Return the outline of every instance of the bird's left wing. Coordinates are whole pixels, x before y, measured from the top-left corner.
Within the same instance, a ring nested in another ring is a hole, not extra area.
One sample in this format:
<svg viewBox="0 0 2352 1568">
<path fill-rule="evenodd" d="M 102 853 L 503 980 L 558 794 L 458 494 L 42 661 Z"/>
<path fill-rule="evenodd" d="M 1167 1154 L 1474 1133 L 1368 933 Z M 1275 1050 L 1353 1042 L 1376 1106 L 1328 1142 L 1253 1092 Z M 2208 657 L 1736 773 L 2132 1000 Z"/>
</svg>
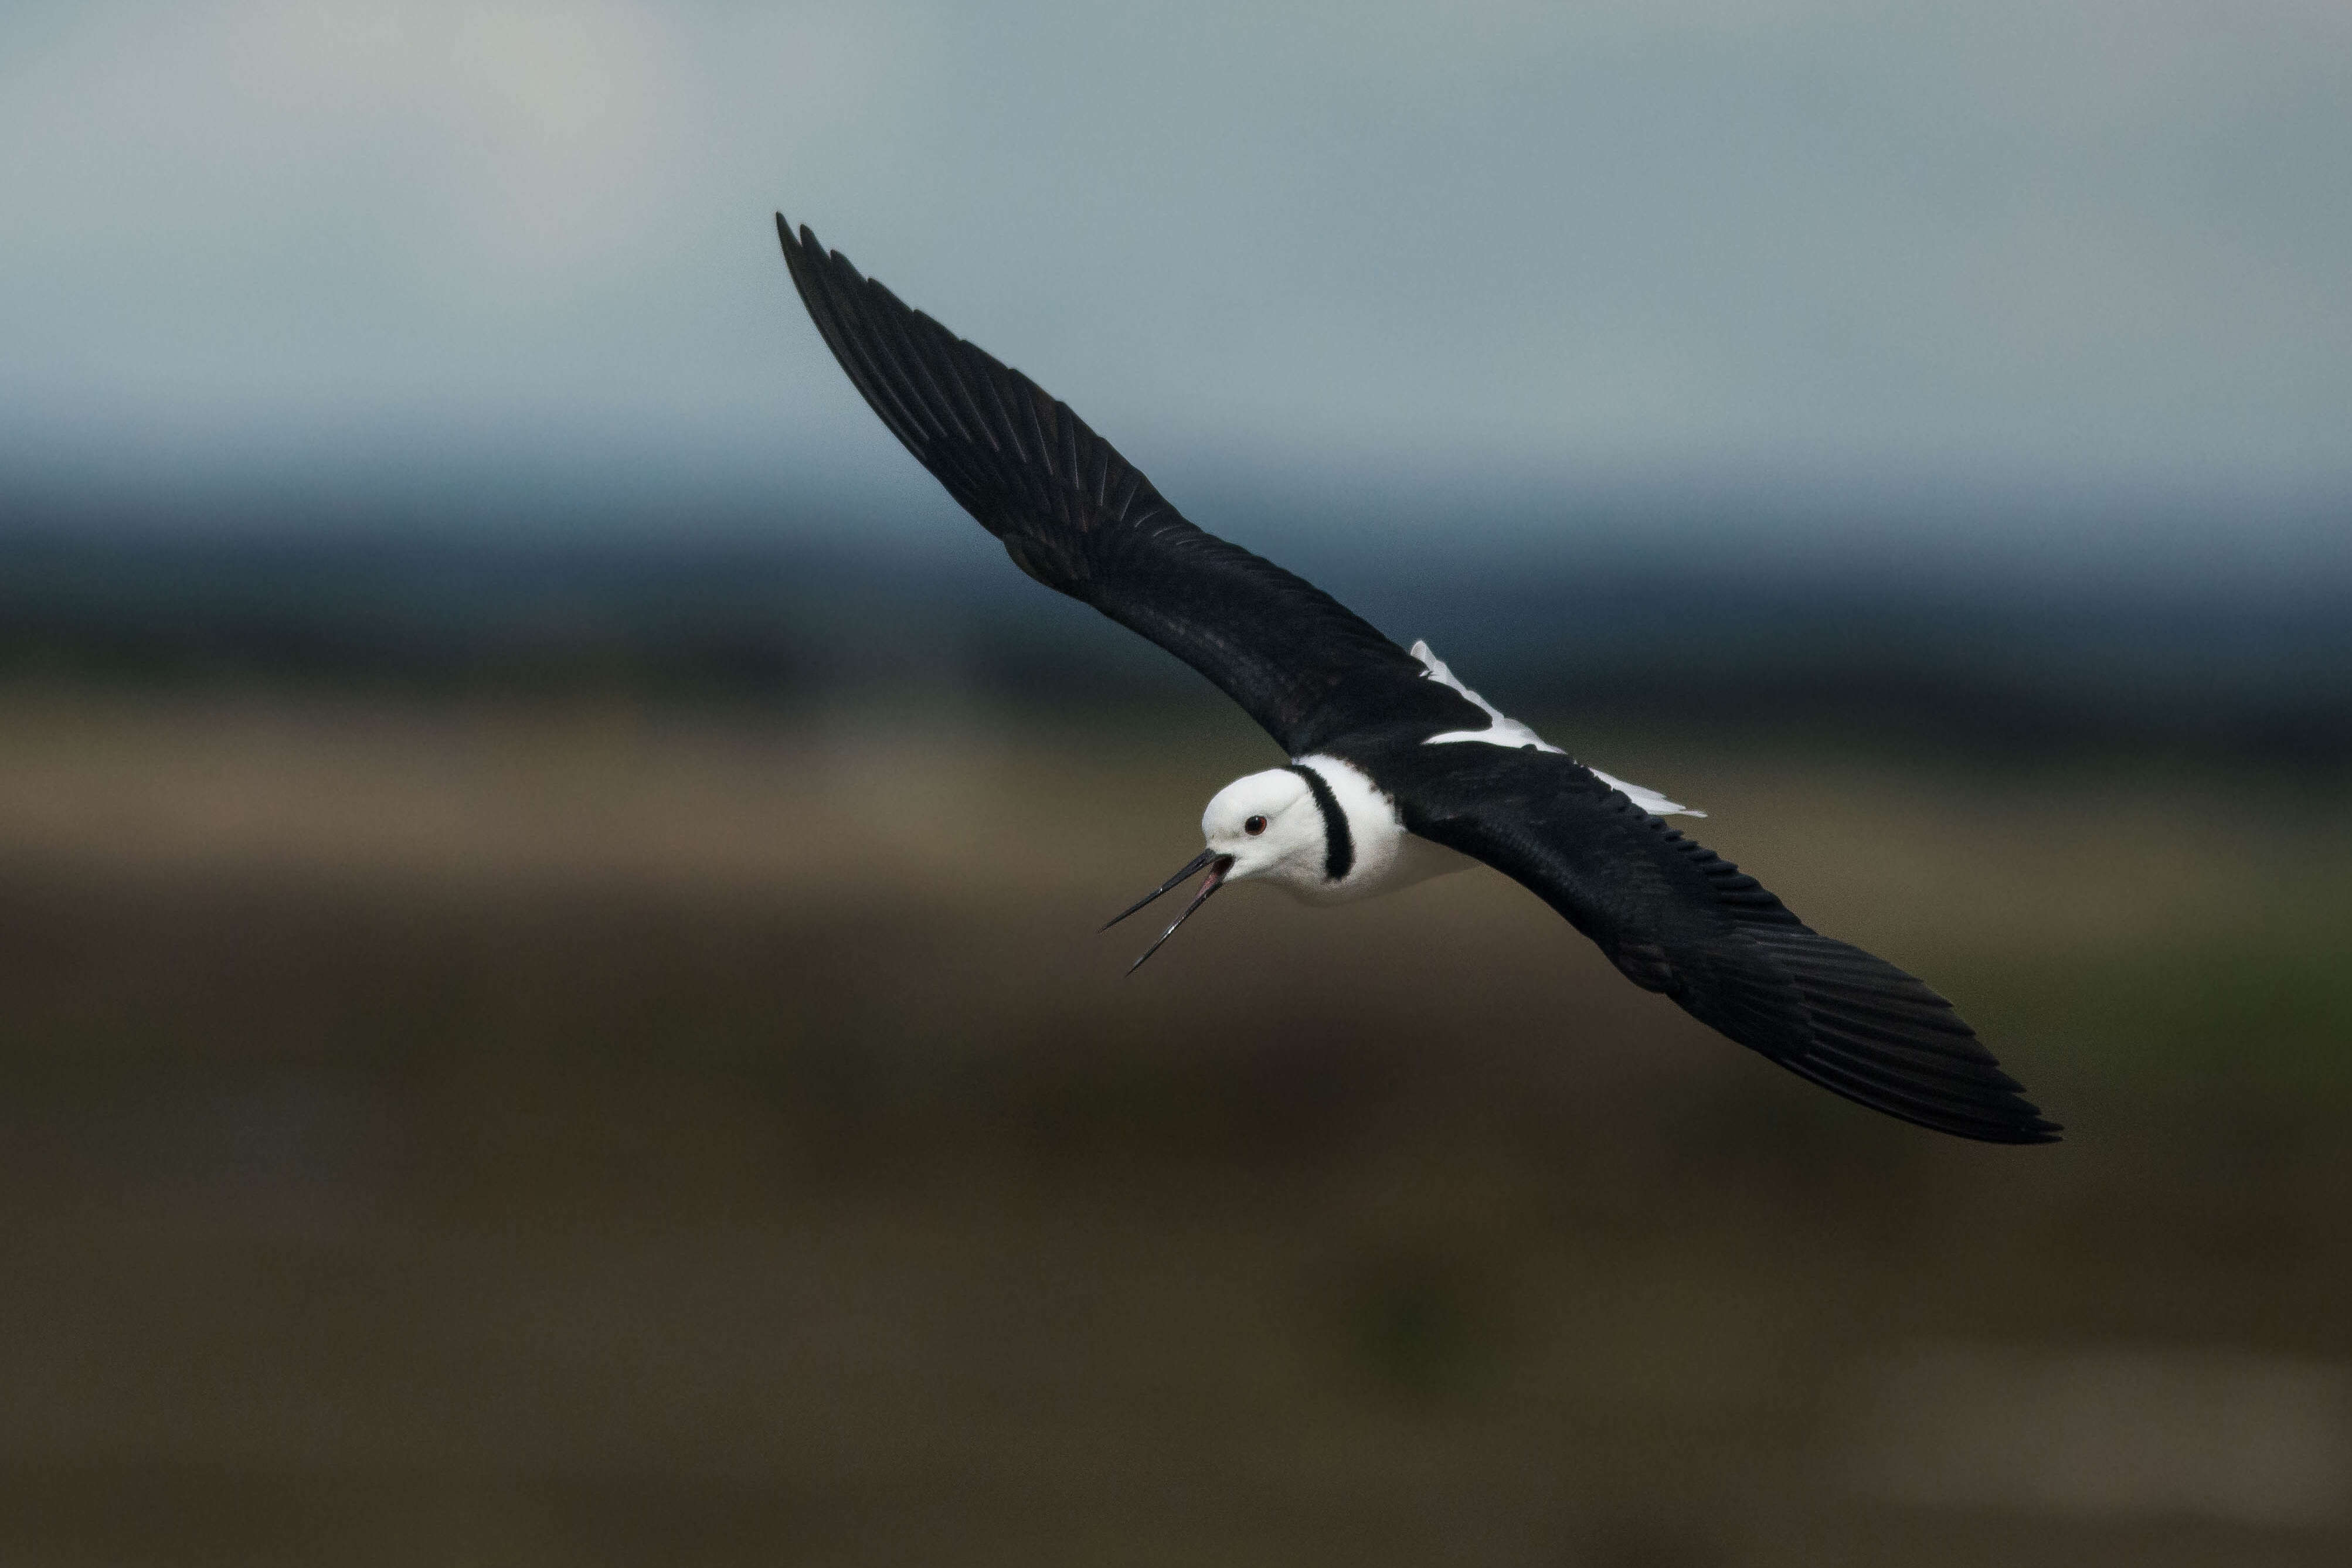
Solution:
<svg viewBox="0 0 2352 1568">
<path fill-rule="evenodd" d="M 2012 1145 L 2053 1141 L 2058 1134 L 1940 995 L 1884 959 L 1811 930 L 1754 878 L 1649 813 L 1570 758 L 1555 753 L 1481 746 L 1423 746 L 1383 759 L 1376 770 L 1412 831 L 1482 861 L 1528 887 L 1592 940 L 1633 983 L 1667 996 L 1703 1022 L 1813 1082 L 1887 1114 L 1962 1137 Z"/>
<path fill-rule="evenodd" d="M 1445 686 L 1423 679 L 1420 662 L 1312 584 L 1188 522 L 1106 440 L 1027 378 L 900 301 L 803 227 L 796 237 L 780 214 L 777 231 L 793 280 L 815 325 L 850 380 L 887 428 L 1034 579 L 1087 603 L 1175 654 L 1226 692 L 1294 758 L 1373 720 L 1426 718 L 1437 728 L 1480 727 L 1484 716 Z"/>
</svg>

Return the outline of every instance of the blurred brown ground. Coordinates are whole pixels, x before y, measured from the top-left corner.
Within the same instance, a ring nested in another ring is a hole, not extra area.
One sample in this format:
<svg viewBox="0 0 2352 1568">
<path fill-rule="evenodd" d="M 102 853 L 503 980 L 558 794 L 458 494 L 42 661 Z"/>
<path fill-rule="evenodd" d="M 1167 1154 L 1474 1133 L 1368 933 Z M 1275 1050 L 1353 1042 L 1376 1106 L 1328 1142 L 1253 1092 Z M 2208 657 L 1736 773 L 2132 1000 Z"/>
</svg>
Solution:
<svg viewBox="0 0 2352 1568">
<path fill-rule="evenodd" d="M 1532 897 L 1484 873 L 1332 913 L 1237 889 L 1132 980 L 1119 976 L 1144 934 L 1092 927 L 1193 852 L 1205 796 L 1269 755 L 1226 713 L 1097 733 L 870 710 L 789 718 L 606 702 L 420 704 L 95 693 L 30 685 L 0 694 L 0 1560 L 11 1563 L 2341 1563 L 2352 1547 L 2351 811 L 2335 785 L 2270 786 L 2190 768 L 1932 767 L 1579 735 L 1576 750 L 1712 811 L 1696 830 L 1821 925 L 1923 973 L 1955 999 L 2070 1134 L 2055 1149 L 1983 1149 L 1879 1120 L 1757 1061 L 1622 982 Z"/>
</svg>

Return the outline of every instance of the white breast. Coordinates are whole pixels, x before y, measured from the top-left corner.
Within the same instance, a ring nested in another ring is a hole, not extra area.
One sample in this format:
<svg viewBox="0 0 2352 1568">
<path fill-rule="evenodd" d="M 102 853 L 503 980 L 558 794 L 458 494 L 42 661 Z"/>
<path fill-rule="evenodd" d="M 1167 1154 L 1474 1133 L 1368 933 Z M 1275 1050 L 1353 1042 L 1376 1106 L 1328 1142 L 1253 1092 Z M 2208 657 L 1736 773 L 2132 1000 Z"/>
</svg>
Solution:
<svg viewBox="0 0 2352 1568">
<path fill-rule="evenodd" d="M 1470 858 L 1407 831 L 1392 800 L 1354 765 L 1338 758 L 1318 754 L 1297 758 L 1298 765 L 1313 769 L 1328 786 L 1348 821 L 1354 858 L 1348 875 L 1337 883 L 1287 883 L 1291 891 L 1314 903 L 1341 903 L 1373 896 L 1476 865 Z"/>
</svg>

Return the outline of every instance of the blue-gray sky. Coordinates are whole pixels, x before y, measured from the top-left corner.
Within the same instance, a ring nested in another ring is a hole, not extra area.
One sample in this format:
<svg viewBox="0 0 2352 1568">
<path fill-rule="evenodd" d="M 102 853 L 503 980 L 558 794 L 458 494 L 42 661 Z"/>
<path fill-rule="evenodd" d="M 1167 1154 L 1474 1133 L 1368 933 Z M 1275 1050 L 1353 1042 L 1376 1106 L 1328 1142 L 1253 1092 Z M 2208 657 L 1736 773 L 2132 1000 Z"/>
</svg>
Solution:
<svg viewBox="0 0 2352 1568">
<path fill-rule="evenodd" d="M 824 492 L 899 501 L 926 485 L 850 394 L 790 297 L 767 225 L 780 205 L 902 293 L 1067 398 L 1174 493 L 1345 473 L 1576 492 L 1863 490 L 2087 498 L 2094 507 L 2180 494 L 2258 510 L 2341 510 L 2352 468 L 2352 8 L 2336 0 L 1819 0 L 1187 5 L 955 4 L 375 5 L 303 0 L 152 5 L 16 0 L 0 20 L 0 432 L 21 478 L 142 497 L 286 482 L 318 491 L 510 470 L 550 486 L 691 497 Z"/>
</svg>

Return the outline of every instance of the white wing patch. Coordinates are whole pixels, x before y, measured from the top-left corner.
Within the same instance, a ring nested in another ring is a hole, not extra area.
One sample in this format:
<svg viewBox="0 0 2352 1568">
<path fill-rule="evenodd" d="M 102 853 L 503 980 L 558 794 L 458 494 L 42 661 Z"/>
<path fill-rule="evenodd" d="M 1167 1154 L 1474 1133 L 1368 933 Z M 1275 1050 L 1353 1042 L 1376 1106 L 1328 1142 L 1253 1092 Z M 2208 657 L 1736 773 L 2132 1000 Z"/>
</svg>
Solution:
<svg viewBox="0 0 2352 1568">
<path fill-rule="evenodd" d="M 1430 737 L 1423 745 L 1477 741 L 1514 749 L 1530 747 L 1565 756 L 1561 749 L 1544 741 L 1528 726 L 1507 716 L 1454 676 L 1444 662 L 1437 658 L 1424 641 L 1417 641 L 1409 651 L 1424 667 L 1424 676 L 1450 687 L 1487 715 L 1490 722 L 1486 729 L 1452 731 Z M 1622 793 L 1646 812 L 1660 817 L 1675 814 L 1706 817 L 1705 811 L 1683 806 L 1649 789 L 1613 777 L 1595 768 L 1590 770 L 1606 784 Z"/>
<path fill-rule="evenodd" d="M 1456 692 L 1488 715 L 1489 727 L 1482 730 L 1461 730 L 1432 736 L 1424 744 L 1479 741 L 1516 749 L 1532 747 L 1545 752 L 1565 755 L 1560 748 L 1548 744 L 1521 722 L 1507 717 L 1455 677 L 1444 662 L 1436 657 L 1424 641 L 1417 641 L 1409 651 L 1424 667 L 1424 677 L 1435 680 Z"/>
<path fill-rule="evenodd" d="M 1705 810 L 1681 805 L 1645 787 L 1621 779 L 1588 764 L 1588 769 L 1606 784 L 1624 794 L 1644 811 L 1660 818 L 1677 813 L 1704 819 L 1707 814 Z"/>
</svg>

